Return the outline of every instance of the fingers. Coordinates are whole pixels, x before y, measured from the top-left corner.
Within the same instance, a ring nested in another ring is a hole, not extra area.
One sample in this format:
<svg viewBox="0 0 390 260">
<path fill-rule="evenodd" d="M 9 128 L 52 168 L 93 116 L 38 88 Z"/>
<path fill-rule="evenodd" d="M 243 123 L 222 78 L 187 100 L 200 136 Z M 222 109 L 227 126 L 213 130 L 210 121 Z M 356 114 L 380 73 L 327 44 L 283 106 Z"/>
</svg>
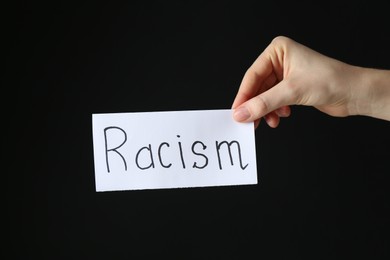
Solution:
<svg viewBox="0 0 390 260">
<path fill-rule="evenodd" d="M 291 113 L 291 110 L 289 106 L 285 106 L 281 107 L 276 110 L 275 109 L 276 114 L 280 117 L 289 117 Z"/>
<path fill-rule="evenodd" d="M 266 122 L 270 127 L 275 128 L 279 125 L 280 121 L 280 118 L 289 117 L 291 113 L 291 110 L 289 106 L 284 106 L 280 108 L 279 108 L 273 112 L 270 113 L 264 116 L 264 118 Z M 261 118 L 254 121 L 254 126 L 256 130 L 258 126 L 259 126 Z"/>
<path fill-rule="evenodd" d="M 260 55 L 251 66 L 247 71 L 244 76 L 235 99 L 231 108 L 235 109 L 242 104 L 260 93 L 265 91 L 274 85 L 276 81 L 281 81 L 283 78 L 283 73 L 284 69 L 283 67 L 285 49 L 284 46 L 286 41 L 289 41 L 284 37 L 276 37 L 267 47 Z"/>
<path fill-rule="evenodd" d="M 234 109 L 239 106 L 246 101 L 257 95 L 260 89 L 269 76 L 272 74 L 272 65 L 270 60 L 266 56 L 265 52 L 263 52 L 246 72 L 241 83 L 239 90 L 233 103 L 232 108 Z"/>
<path fill-rule="evenodd" d="M 265 116 L 264 117 L 265 120 L 270 127 L 275 128 L 279 125 L 280 121 L 280 117 L 275 113 L 277 112 L 272 112 L 270 113 Z"/>
<path fill-rule="evenodd" d="M 285 55 L 285 45 L 289 42 L 287 38 L 280 37 L 272 42 L 256 60 L 247 71 L 244 76 L 237 94 L 232 106 L 233 110 L 233 116 L 236 121 L 243 122 L 255 121 L 255 127 L 257 127 L 260 121 L 263 116 L 268 125 L 272 127 L 277 127 L 280 121 L 280 117 L 286 117 L 290 115 L 291 111 L 289 105 L 295 103 L 293 96 L 286 83 L 283 78 Z"/>
<path fill-rule="evenodd" d="M 255 120 L 254 124 L 254 128 L 257 129 L 257 127 L 258 127 L 260 123 L 260 119 L 256 120 Z"/>
<path fill-rule="evenodd" d="M 274 119 L 275 116 L 280 116 L 284 117 L 289 115 L 291 111 L 288 105 L 294 104 L 294 97 L 291 92 L 286 86 L 286 81 L 282 81 L 276 85 L 272 88 L 250 99 L 234 109 L 233 115 L 234 119 L 240 122 L 247 122 L 254 121 L 276 110 L 274 116 L 272 115 L 268 116 L 270 121 L 276 123 L 272 123 L 272 125 L 278 124 L 278 120 Z"/>
</svg>

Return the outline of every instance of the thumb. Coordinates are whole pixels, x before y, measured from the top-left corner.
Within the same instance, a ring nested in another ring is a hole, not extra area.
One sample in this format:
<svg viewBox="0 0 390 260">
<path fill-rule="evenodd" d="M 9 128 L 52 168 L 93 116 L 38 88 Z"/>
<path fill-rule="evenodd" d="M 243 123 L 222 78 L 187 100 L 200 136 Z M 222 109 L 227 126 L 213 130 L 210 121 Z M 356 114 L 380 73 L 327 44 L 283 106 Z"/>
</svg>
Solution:
<svg viewBox="0 0 390 260">
<path fill-rule="evenodd" d="M 238 107 L 233 111 L 233 117 L 236 121 L 243 122 L 249 122 L 254 121 L 283 106 L 291 105 L 295 103 L 291 89 L 286 86 L 286 81 L 281 81 L 273 87 L 266 91 L 250 99 Z"/>
</svg>

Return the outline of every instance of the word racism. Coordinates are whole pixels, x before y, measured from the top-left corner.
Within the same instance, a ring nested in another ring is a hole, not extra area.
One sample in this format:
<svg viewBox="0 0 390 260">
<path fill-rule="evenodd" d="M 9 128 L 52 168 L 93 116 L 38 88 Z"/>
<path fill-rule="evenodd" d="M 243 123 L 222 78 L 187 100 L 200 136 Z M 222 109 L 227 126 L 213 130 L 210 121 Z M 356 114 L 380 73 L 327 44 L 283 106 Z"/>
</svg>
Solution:
<svg viewBox="0 0 390 260">
<path fill-rule="evenodd" d="M 243 163 L 240 144 L 238 140 L 225 141 L 217 141 L 209 148 L 204 142 L 197 140 L 193 141 L 191 146 L 185 147 L 182 143 L 181 136 L 177 133 L 175 143 L 162 142 L 156 145 L 148 144 L 137 148 L 133 161 L 138 169 L 143 170 L 153 169 L 157 167 L 166 168 L 174 167 L 174 161 L 178 163 L 181 168 L 186 169 L 188 166 L 196 169 L 203 169 L 209 166 L 209 159 L 216 157 L 218 162 L 217 169 L 222 170 L 226 164 L 222 160 L 229 160 L 232 167 L 236 161 L 242 170 L 246 169 L 248 165 Z M 123 146 L 128 142 L 127 133 L 121 128 L 117 126 L 109 126 L 104 129 L 105 159 L 107 172 L 110 173 L 110 162 L 114 156 L 119 158 L 123 163 L 123 168 L 126 172 L 128 168 L 128 163 L 130 159 L 128 154 L 124 153 Z M 122 138 L 120 143 L 111 141 L 114 136 L 118 137 L 118 133 L 121 133 Z M 177 159 L 172 159 L 172 152 Z M 188 158 L 193 158 L 188 162 Z"/>
</svg>

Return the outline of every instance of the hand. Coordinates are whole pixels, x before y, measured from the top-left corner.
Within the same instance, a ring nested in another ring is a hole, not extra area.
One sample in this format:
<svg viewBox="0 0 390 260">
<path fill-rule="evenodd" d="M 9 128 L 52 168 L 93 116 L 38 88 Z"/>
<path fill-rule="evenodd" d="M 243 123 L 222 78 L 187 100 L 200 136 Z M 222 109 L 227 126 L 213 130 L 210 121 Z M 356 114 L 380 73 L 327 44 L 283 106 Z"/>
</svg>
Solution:
<svg viewBox="0 0 390 260">
<path fill-rule="evenodd" d="M 236 97 L 232 106 L 234 119 L 241 122 L 256 121 L 256 128 L 261 117 L 264 117 L 268 125 L 272 127 L 277 127 L 280 121 L 280 117 L 288 117 L 291 112 L 290 105 L 300 105 L 313 106 L 323 112 L 333 116 L 345 116 L 358 114 L 367 115 L 390 120 L 390 75 L 389 71 L 372 70 L 350 65 L 323 55 L 286 37 L 276 37 L 257 59 L 245 74 Z M 382 110 L 377 110 L 378 101 L 382 106 Z"/>
</svg>

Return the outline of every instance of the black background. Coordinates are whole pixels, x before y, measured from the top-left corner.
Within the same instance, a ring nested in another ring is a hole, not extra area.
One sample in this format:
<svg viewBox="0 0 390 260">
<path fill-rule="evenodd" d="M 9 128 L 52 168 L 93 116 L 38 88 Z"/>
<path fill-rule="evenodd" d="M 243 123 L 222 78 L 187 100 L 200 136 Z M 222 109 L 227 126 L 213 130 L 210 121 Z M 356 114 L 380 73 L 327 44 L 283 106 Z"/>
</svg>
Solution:
<svg viewBox="0 0 390 260">
<path fill-rule="evenodd" d="M 366 117 L 333 118 L 308 107 L 292 107 L 292 116 L 282 121 L 278 129 L 271 129 L 262 122 L 256 132 L 259 185 L 249 186 L 197 188 L 95 193 L 91 121 L 91 113 L 230 108 L 244 72 L 276 35 L 286 35 L 322 53 L 355 65 L 390 69 L 390 26 L 386 5 L 374 1 L 332 2 L 228 1 L 159 2 L 139 1 L 96 3 L 60 1 L 45 2 L 20 1 L 2 12 L 8 17 L 4 22 L 3 39 L 10 47 L 4 48 L 3 107 L 3 169 L 7 177 L 6 197 L 7 201 L 5 243 L 2 251 L 9 254 L 8 259 L 131 259 L 166 257 L 177 259 L 303 259 L 328 259 L 364 256 L 370 259 L 384 259 L 389 253 L 389 197 L 390 151 L 389 122 Z"/>
</svg>

